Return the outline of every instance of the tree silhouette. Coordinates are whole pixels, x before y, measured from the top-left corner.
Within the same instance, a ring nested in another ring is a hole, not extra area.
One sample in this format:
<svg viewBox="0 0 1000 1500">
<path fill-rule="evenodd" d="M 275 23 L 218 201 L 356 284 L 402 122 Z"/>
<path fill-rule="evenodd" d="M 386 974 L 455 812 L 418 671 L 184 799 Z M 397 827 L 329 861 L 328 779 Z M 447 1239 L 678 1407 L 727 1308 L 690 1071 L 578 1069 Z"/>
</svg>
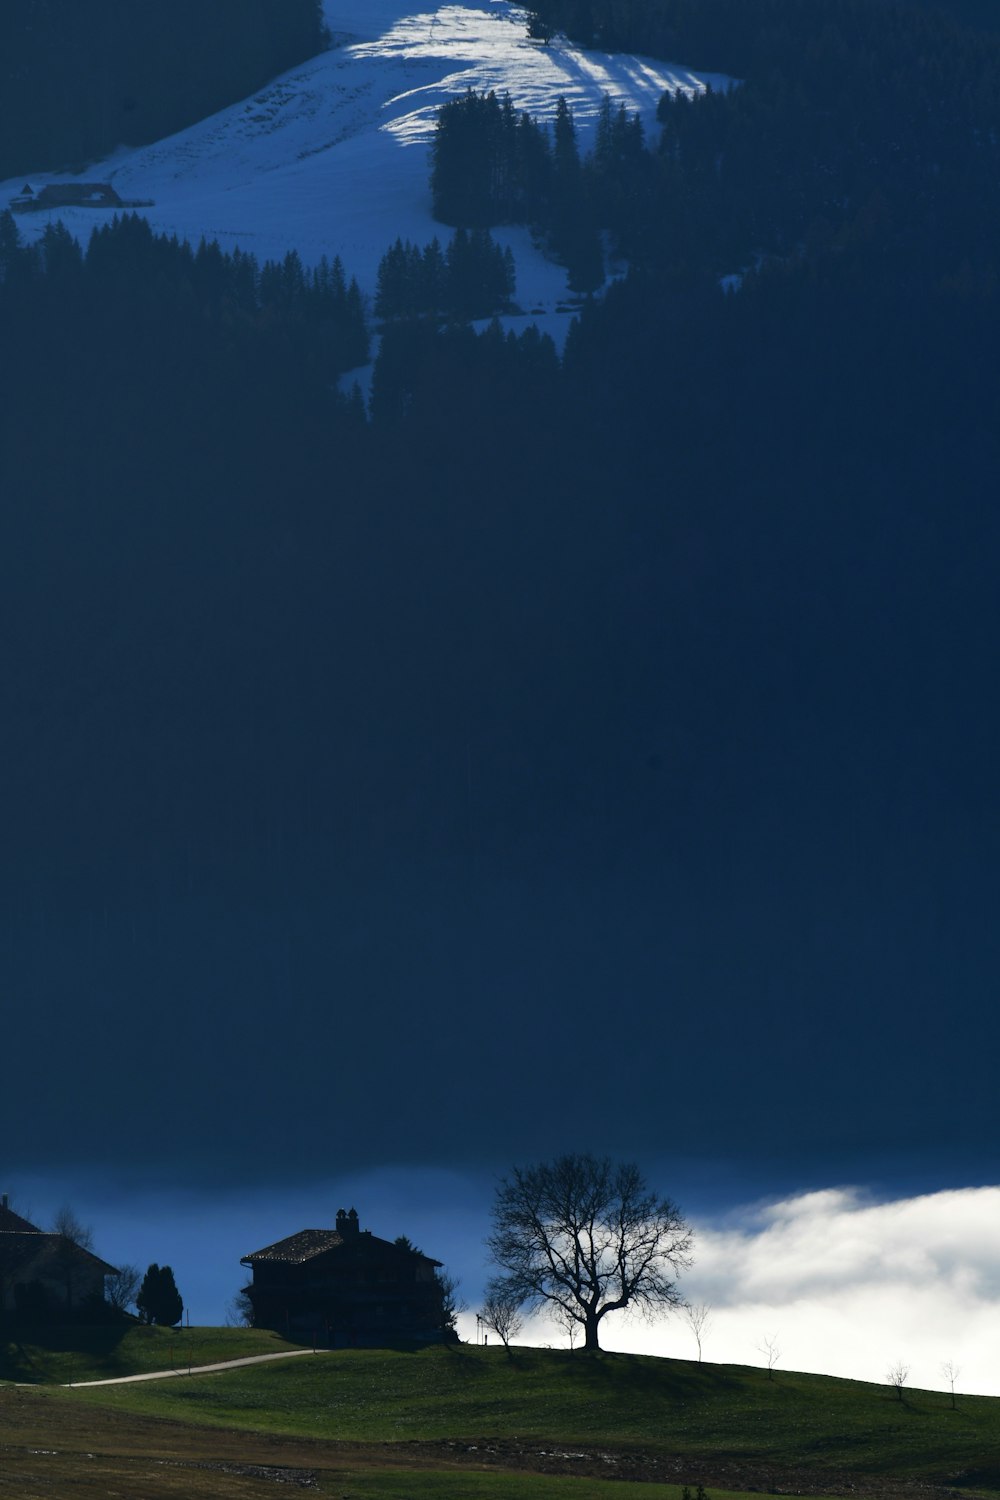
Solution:
<svg viewBox="0 0 1000 1500">
<path fill-rule="evenodd" d="M 493 1210 L 494 1229 L 486 1244 L 500 1271 L 492 1286 L 522 1305 L 558 1312 L 583 1329 L 586 1350 L 599 1349 L 599 1324 L 609 1313 L 631 1307 L 650 1315 L 682 1301 L 674 1277 L 690 1263 L 691 1232 L 675 1203 L 650 1191 L 636 1165 L 579 1153 L 526 1169 L 517 1168 L 499 1186 Z"/>
<path fill-rule="evenodd" d="M 177 1288 L 171 1267 L 152 1263 L 147 1269 L 136 1299 L 136 1305 L 140 1315 L 145 1322 L 168 1327 L 176 1326 L 183 1314 L 183 1303 Z"/>
</svg>

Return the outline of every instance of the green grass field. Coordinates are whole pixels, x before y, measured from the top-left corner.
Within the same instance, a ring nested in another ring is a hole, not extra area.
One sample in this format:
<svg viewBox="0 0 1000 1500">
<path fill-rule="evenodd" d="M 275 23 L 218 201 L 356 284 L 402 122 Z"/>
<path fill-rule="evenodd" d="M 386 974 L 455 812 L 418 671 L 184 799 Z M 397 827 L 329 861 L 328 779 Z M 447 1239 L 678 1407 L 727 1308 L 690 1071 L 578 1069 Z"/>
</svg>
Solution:
<svg viewBox="0 0 1000 1500">
<path fill-rule="evenodd" d="M 346 1500 L 683 1500 L 681 1485 L 704 1482 L 710 1500 L 765 1493 L 871 1497 L 880 1500 L 945 1500 L 946 1495 L 1000 1495 L 1000 1400 L 958 1396 L 956 1410 L 941 1392 L 904 1391 L 903 1402 L 887 1387 L 818 1376 L 707 1364 L 632 1356 L 462 1346 L 415 1351 L 340 1351 L 211 1375 L 84 1390 L 49 1385 L 0 1387 L 0 1492 L 25 1500 L 71 1492 L 76 1498 L 202 1496 L 239 1500 L 287 1483 Z M 95 1338 L 75 1352 L 51 1338 L 8 1354 L 8 1366 L 27 1360 L 37 1382 L 170 1366 L 162 1354 L 197 1348 L 206 1361 L 289 1348 L 273 1335 L 245 1330 L 131 1330 L 111 1349 Z"/>
<path fill-rule="evenodd" d="M 107 1378 L 185 1366 L 189 1360 L 196 1365 L 296 1348 L 269 1331 L 240 1328 L 207 1328 L 173 1329 L 128 1324 L 24 1330 L 16 1336 L 0 1333 L 0 1380 L 47 1384 Z"/>
<path fill-rule="evenodd" d="M 600 1461 L 584 1473 L 545 1472 L 561 1455 L 524 1452 L 514 1456 L 451 1444 L 354 1445 L 179 1423 L 93 1404 L 62 1388 L 0 1387 L 0 1493 L 24 1500 L 69 1496 L 81 1500 L 244 1500 L 298 1488 L 338 1500 L 685 1500 L 681 1480 L 641 1482 L 609 1475 Z M 713 1484 L 706 1500 L 746 1500 L 745 1493 Z M 895 1491 L 893 1500 L 935 1500 L 932 1494 Z M 853 1496 L 881 1493 L 852 1486 Z M 698 1481 L 693 1473 L 682 1475 L 693 1490 Z"/>
<path fill-rule="evenodd" d="M 451 1473 L 383 1468 L 353 1471 L 342 1477 L 340 1493 L 347 1499 L 406 1500 L 419 1495 L 419 1500 L 681 1500 L 682 1486 L 519 1473 Z M 747 1500 L 742 1493 L 712 1489 L 708 1500 Z"/>
<path fill-rule="evenodd" d="M 906 1391 L 902 1402 L 887 1387 L 804 1374 L 777 1373 L 772 1381 L 759 1369 L 610 1354 L 590 1355 L 523 1349 L 510 1351 L 461 1347 L 414 1352 L 346 1351 L 215 1376 L 76 1394 L 113 1411 L 285 1436 L 366 1444 L 458 1443 L 470 1445 L 513 1439 L 532 1448 L 635 1449 L 740 1469 L 809 1472 L 822 1484 L 823 1474 L 850 1474 L 941 1484 L 975 1483 L 1000 1488 L 1000 1400 L 960 1396 L 955 1411 L 942 1393 Z"/>
</svg>

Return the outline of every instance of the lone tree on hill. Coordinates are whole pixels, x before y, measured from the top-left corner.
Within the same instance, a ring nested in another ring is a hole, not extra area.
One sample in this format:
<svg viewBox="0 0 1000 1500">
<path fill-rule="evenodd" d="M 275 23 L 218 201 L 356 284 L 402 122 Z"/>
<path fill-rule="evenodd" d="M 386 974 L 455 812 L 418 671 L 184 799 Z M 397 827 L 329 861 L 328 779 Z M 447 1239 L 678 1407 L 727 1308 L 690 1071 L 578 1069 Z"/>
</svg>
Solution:
<svg viewBox="0 0 1000 1500">
<path fill-rule="evenodd" d="M 765 1356 L 768 1379 L 773 1380 L 773 1372 L 781 1356 L 777 1333 L 769 1336 L 764 1336 L 757 1347 Z"/>
<path fill-rule="evenodd" d="M 942 1364 L 941 1368 L 944 1376 L 950 1387 L 951 1405 L 952 1410 L 956 1409 L 955 1385 L 962 1370 L 952 1361 L 950 1360 Z"/>
<path fill-rule="evenodd" d="M 499 1186 L 493 1210 L 494 1229 L 486 1244 L 500 1272 L 490 1287 L 514 1299 L 519 1307 L 547 1308 L 583 1329 L 585 1350 L 599 1350 L 599 1324 L 607 1314 L 632 1307 L 651 1317 L 662 1308 L 682 1303 L 674 1277 L 690 1264 L 691 1231 L 676 1204 L 650 1191 L 637 1165 L 576 1153 L 526 1169 L 517 1168 Z"/>
<path fill-rule="evenodd" d="M 520 1311 L 521 1303 L 518 1297 L 505 1288 L 502 1284 L 498 1286 L 492 1284 L 488 1287 L 480 1316 L 483 1324 L 500 1338 L 505 1348 L 509 1348 L 510 1342 L 522 1329 L 523 1323 Z"/>
<path fill-rule="evenodd" d="M 684 1316 L 696 1340 L 698 1355 L 698 1362 L 702 1362 L 703 1345 L 712 1321 L 712 1309 L 710 1304 L 687 1304 L 684 1308 Z"/>
<path fill-rule="evenodd" d="M 154 1262 L 148 1267 L 136 1300 L 137 1311 L 145 1322 L 169 1327 L 176 1326 L 183 1314 L 183 1303 L 177 1288 L 171 1266 L 160 1267 Z"/>
</svg>

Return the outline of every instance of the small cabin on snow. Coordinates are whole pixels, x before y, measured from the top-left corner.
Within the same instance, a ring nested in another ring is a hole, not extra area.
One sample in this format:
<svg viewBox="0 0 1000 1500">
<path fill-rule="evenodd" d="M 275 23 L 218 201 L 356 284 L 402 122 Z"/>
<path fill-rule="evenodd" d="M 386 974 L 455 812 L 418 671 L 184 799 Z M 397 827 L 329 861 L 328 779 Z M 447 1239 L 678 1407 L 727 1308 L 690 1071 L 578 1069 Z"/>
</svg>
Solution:
<svg viewBox="0 0 1000 1500">
<path fill-rule="evenodd" d="M 99 183 L 63 183 L 47 185 L 36 194 L 30 184 L 26 184 L 19 195 L 11 201 L 11 208 L 16 212 L 29 212 L 70 207 L 80 207 L 101 209 L 118 208 L 126 206 L 112 185 Z"/>
</svg>

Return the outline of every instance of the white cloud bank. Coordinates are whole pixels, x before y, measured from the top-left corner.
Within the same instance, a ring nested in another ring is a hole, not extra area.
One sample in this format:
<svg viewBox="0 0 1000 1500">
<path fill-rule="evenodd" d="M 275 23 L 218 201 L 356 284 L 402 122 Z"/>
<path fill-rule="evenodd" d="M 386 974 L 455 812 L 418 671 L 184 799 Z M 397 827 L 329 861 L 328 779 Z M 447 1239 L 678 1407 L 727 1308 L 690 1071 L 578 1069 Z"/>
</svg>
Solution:
<svg viewBox="0 0 1000 1500">
<path fill-rule="evenodd" d="M 681 1283 L 689 1302 L 712 1304 L 712 1322 L 704 1341 L 704 1357 L 712 1362 L 764 1364 L 759 1347 L 766 1336 L 776 1336 L 781 1352 L 778 1368 L 816 1372 L 879 1382 L 898 1360 L 909 1367 L 908 1385 L 946 1389 L 942 1365 L 949 1360 L 961 1368 L 956 1390 L 1000 1396 L 1000 1187 L 945 1191 L 895 1202 L 874 1202 L 857 1189 L 830 1189 L 744 1210 L 713 1223 L 696 1221 L 695 1265 Z M 695 1339 L 682 1317 L 675 1314 L 653 1325 L 622 1319 L 608 1321 L 601 1338 L 608 1348 L 694 1359 Z M 551 1330 L 535 1324 L 531 1340 L 565 1342 Z"/>
</svg>

